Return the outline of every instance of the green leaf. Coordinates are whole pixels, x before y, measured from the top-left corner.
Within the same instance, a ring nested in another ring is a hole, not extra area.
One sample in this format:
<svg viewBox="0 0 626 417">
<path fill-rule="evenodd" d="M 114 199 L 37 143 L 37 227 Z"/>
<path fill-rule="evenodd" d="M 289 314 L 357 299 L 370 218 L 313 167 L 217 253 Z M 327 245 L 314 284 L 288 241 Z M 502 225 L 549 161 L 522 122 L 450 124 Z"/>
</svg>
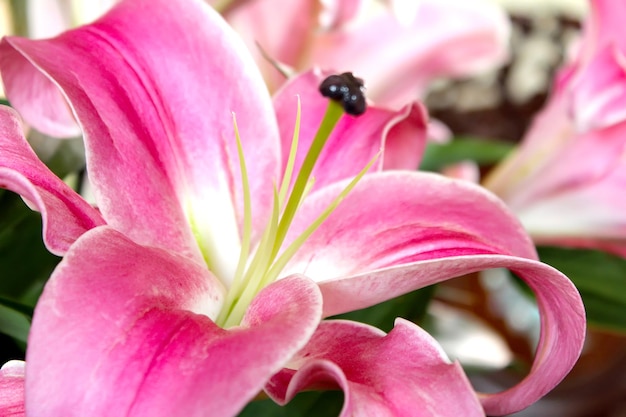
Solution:
<svg viewBox="0 0 626 417">
<path fill-rule="evenodd" d="M 424 153 L 420 167 L 420 170 L 431 171 L 439 171 L 445 166 L 467 160 L 471 160 L 482 166 L 495 164 L 505 157 L 515 146 L 512 144 L 499 141 L 465 137 L 458 137 L 447 143 L 439 143 L 429 142 Z"/>
<path fill-rule="evenodd" d="M 435 291 L 435 286 L 431 286 L 406 294 L 368 308 L 332 317 L 335 319 L 342 319 L 355 321 L 368 324 L 387 332 L 393 328 L 395 319 L 399 317 L 418 323 L 424 318 L 429 303 Z"/>
<path fill-rule="evenodd" d="M 30 319 L 34 313 L 34 308 L 28 305 L 9 299 L 0 296 L 0 305 L 2 305 L 24 315 Z"/>
<path fill-rule="evenodd" d="M 271 400 L 264 400 L 251 402 L 239 415 L 239 417 L 290 417 L 294 416 L 305 417 L 330 416 L 338 416 L 343 405 L 343 392 L 339 391 L 312 391 L 298 394 L 292 401 L 284 406 L 279 406 Z"/>
<path fill-rule="evenodd" d="M 32 129 L 28 137 L 29 143 L 37 155 L 58 177 L 63 179 L 71 173 L 77 173 L 85 168 L 85 150 L 82 138 L 66 138 L 60 139 L 47 136 Z"/>
<path fill-rule="evenodd" d="M 42 237 L 42 223 L 40 214 L 29 209 L 17 194 L 6 192 L 0 194 L 0 278 L 0 298 L 15 300 L 27 306 L 33 307 L 47 279 L 58 262 L 59 258 L 49 253 L 43 244 Z"/>
<path fill-rule="evenodd" d="M 21 342 L 26 343 L 30 328 L 31 318 L 21 312 L 0 303 L 0 332 L 12 337 Z"/>
<path fill-rule="evenodd" d="M 618 256 L 596 250 L 549 247 L 539 247 L 538 251 L 542 261 L 558 269 L 571 279 L 580 292 L 585 306 L 589 325 L 598 327 L 613 331 L 626 332 L 626 260 Z"/>
</svg>

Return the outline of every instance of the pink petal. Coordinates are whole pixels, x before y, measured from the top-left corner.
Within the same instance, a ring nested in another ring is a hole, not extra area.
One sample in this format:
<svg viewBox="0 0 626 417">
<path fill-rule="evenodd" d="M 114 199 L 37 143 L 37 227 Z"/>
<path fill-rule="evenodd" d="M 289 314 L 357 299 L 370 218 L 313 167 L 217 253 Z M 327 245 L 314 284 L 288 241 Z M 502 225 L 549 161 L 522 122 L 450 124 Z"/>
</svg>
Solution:
<svg viewBox="0 0 626 417">
<path fill-rule="evenodd" d="M 302 56 L 309 48 L 308 43 L 314 39 L 317 33 L 330 30 L 337 30 L 348 24 L 357 16 L 363 5 L 363 0 L 330 0 L 321 2 L 317 0 L 274 0 L 270 3 L 262 0 L 249 0 L 225 15 L 228 21 L 241 35 L 256 59 L 257 63 L 265 77 L 271 91 L 276 90 L 285 80 L 284 76 L 277 71 L 270 60 L 292 67 L 297 67 L 302 60 Z M 276 19 L 276 10 L 280 10 L 280 19 Z M 269 57 L 262 56 L 265 52 Z M 300 68 L 306 70 L 310 68 Z"/>
<path fill-rule="evenodd" d="M 323 29 L 336 29 L 345 25 L 349 25 L 352 20 L 356 18 L 364 5 L 365 1 L 363 0 L 331 0 L 321 2 L 322 10 L 320 13 L 319 22 Z"/>
<path fill-rule="evenodd" d="M 300 68 L 315 65 L 325 68 L 334 68 L 340 71 L 353 71 L 365 80 L 369 97 L 381 105 L 398 107 L 417 98 L 424 93 L 425 87 L 434 78 L 452 76 L 466 76 L 502 62 L 507 56 L 509 25 L 506 15 L 500 8 L 488 2 L 480 1 L 453 1 L 429 0 L 420 2 L 414 18 L 409 24 L 399 22 L 391 10 L 384 10 L 369 19 L 353 25 L 346 30 L 323 33 L 318 36 L 305 64 L 299 63 Z"/>
<path fill-rule="evenodd" d="M 12 105 L 18 108 L 22 111 L 27 123 L 42 132 L 54 137 L 65 138 L 78 136 L 81 132 L 79 127 L 65 98 L 53 81 L 38 69 L 19 58 L 15 60 L 10 54 L 8 58 L 2 62 L 2 68 L 5 90 L 12 99 Z M 95 18 L 111 7 L 118 0 L 92 0 L 85 4 L 73 4 L 67 1 L 57 0 L 32 0 L 25 3 L 24 9 L 28 26 L 28 36 L 32 38 L 44 38 L 55 36 L 75 25 L 77 17 L 86 18 Z M 92 16 L 85 16 L 87 8 Z M 10 86 L 5 82 L 10 79 Z"/>
<path fill-rule="evenodd" d="M 31 206 L 42 213 L 44 228 L 43 235 L 47 248 L 52 252 L 61 256 L 75 240 L 89 229 L 105 223 L 100 214 L 68 186 L 51 172 L 37 157 L 24 138 L 21 122 L 14 110 L 5 106 L 0 106 L 0 187 L 8 189 L 19 194 L 28 201 Z"/>
<path fill-rule="evenodd" d="M 568 138 L 568 142 L 555 151 L 549 158 L 529 172 L 512 195 L 507 198 L 507 203 L 516 211 L 543 199 L 593 186 L 606 180 L 606 178 L 623 165 L 622 159 L 626 149 L 626 122 L 601 130 L 594 130 L 582 135 L 573 134 Z M 539 148 L 534 151 L 539 152 Z"/>
<path fill-rule="evenodd" d="M 40 131 L 54 137 L 74 137 L 80 135 L 80 130 L 63 94 L 49 77 L 25 59 L 15 52 L 6 48 L 4 39 L 0 45 L 0 66 L 5 94 L 9 99 L 12 106 L 19 110 L 26 123 Z"/>
<path fill-rule="evenodd" d="M 433 124 L 428 123 L 428 116 L 426 108 L 418 102 L 413 102 L 412 104 L 406 105 L 399 111 L 391 112 L 390 110 L 379 108 L 371 108 L 388 117 L 395 114 L 395 124 L 388 123 L 384 144 L 383 165 L 383 169 L 400 169 L 413 170 L 417 169 L 422 158 L 426 143 L 426 140 L 433 131 L 431 128 Z"/>
<path fill-rule="evenodd" d="M 241 187 L 231 111 L 236 112 L 249 170 L 254 207 L 264 208 L 254 218 L 263 222 L 273 191 L 266 185 L 277 177 L 279 152 L 278 136 L 270 99 L 263 82 L 245 48 L 237 36 L 211 8 L 199 0 L 136 0 L 122 2 L 99 21 L 50 40 L 34 41 L 9 37 L 2 46 L 2 64 L 6 84 L 11 85 L 16 71 L 10 71 L 17 61 L 22 69 L 30 62 L 58 84 L 71 103 L 85 134 L 90 178 L 94 183 L 99 206 L 108 222 L 140 243 L 171 249 L 201 259 L 188 221 L 194 222 L 200 243 L 211 253 L 214 246 L 227 252 L 238 244 L 237 225 L 241 220 Z M 25 100 L 17 87 L 8 98 L 17 104 Z M 38 109 L 17 107 L 19 111 L 41 113 Z M 230 242 L 222 236 L 233 236 Z"/>
<path fill-rule="evenodd" d="M 626 123 L 619 123 L 603 129 L 595 129 L 578 135 L 572 127 L 568 128 L 562 100 L 551 103 L 534 125 L 517 152 L 487 177 L 484 185 L 501 196 L 518 216 L 536 242 L 579 247 L 595 247 L 622 255 L 626 253 L 623 241 L 626 236 L 626 222 L 624 218 L 625 201 L 621 191 L 626 183 L 623 157 L 626 150 Z"/>
<path fill-rule="evenodd" d="M 442 122 L 435 119 L 430 119 L 427 128 L 427 138 L 432 141 L 436 143 L 445 143 L 449 142 L 452 138 L 453 134 L 451 130 L 444 124 Z"/>
<path fill-rule="evenodd" d="M 387 335 L 372 327 L 347 321 L 332 321 L 322 322 L 310 342 L 296 356 L 289 365 L 297 371 L 285 371 L 273 378 L 266 387 L 266 391 L 279 403 L 289 402 L 296 393 L 309 387 L 335 385 L 344 391 L 344 404 L 341 417 L 356 416 L 407 416 L 426 415 L 449 416 L 479 416 L 484 415 L 481 405 L 460 365 L 449 361 L 435 340 L 427 333 L 412 323 L 402 319 L 397 319 L 395 328 Z"/>
<path fill-rule="evenodd" d="M 342 117 L 333 131 L 317 163 L 313 173 L 316 189 L 330 183 L 357 175 L 380 150 L 384 149 L 384 159 L 379 160 L 386 169 L 417 169 L 424 148 L 426 137 L 426 111 L 420 104 L 412 104 L 396 112 L 371 105 L 364 114 L 358 117 L 347 115 Z M 274 104 L 278 118 L 283 152 L 282 168 L 286 166 L 292 141 L 297 109 L 297 95 L 301 97 L 301 116 L 299 144 L 295 167 L 297 173 L 318 129 L 328 105 L 328 99 L 319 94 L 318 85 L 330 74 L 319 71 L 309 71 L 292 79 L 279 90 L 274 98 Z"/>
<path fill-rule="evenodd" d="M 217 327 L 211 320 L 221 305 L 223 290 L 219 282 L 201 265 L 159 249 L 141 247 L 109 228 L 98 228 L 86 234 L 73 246 L 51 278 L 36 309 L 27 356 L 27 410 L 35 415 L 117 416 L 122 415 L 145 416 L 199 415 L 234 416 L 312 335 L 320 319 L 321 299 L 318 288 L 310 280 L 294 277 L 266 288 L 251 304 L 241 326 L 226 330 Z"/>
<path fill-rule="evenodd" d="M 458 276 L 492 268 L 509 268 L 524 280 L 535 293 L 542 318 L 542 334 L 532 371 L 524 381 L 505 393 L 483 396 L 487 414 L 504 414 L 517 411 L 533 403 L 560 382 L 569 371 L 580 354 L 585 334 L 585 315 L 581 299 L 573 284 L 555 269 L 535 261 L 534 247 L 516 219 L 507 211 L 501 202 L 480 188 L 464 181 L 457 181 L 422 173 L 389 173 L 368 175 L 304 245 L 285 272 L 301 272 L 318 281 L 324 297 L 324 315 L 329 316 L 367 307 L 419 288 Z M 319 191 L 302 205 L 302 217 L 297 220 L 297 225 L 307 224 L 329 201 L 343 185 L 338 184 Z"/>
<path fill-rule="evenodd" d="M 607 127 L 626 120 L 626 58 L 623 51 L 618 50 L 611 45 L 597 52 L 591 59 L 588 65 L 581 69 L 570 85 L 572 100 L 571 104 L 573 117 L 579 132 Z"/>
<path fill-rule="evenodd" d="M 626 8 L 619 2 L 595 0 L 591 2 L 591 16 L 585 23 L 584 39 L 581 44 L 583 50 L 576 60 L 559 71 L 555 79 L 551 98 L 546 106 L 535 119 L 518 152 L 503 163 L 485 180 L 485 185 L 499 195 L 508 200 L 507 194 L 517 194 L 511 190 L 522 180 L 546 166 L 550 166 L 579 134 L 589 133 L 589 130 L 607 127 L 620 121 L 622 112 L 619 104 L 624 98 L 624 62 L 622 50 L 617 44 L 622 23 L 621 16 L 626 12 Z M 533 169 L 529 170 L 529 164 Z"/>
<path fill-rule="evenodd" d="M 4 417 L 25 417 L 24 400 L 24 382 L 25 364 L 21 361 L 9 361 L 3 365 L 0 371 L 0 414 Z"/>
<path fill-rule="evenodd" d="M 488 415 L 503 415 L 521 410 L 539 399 L 557 385 L 571 369 L 580 355 L 585 335 L 585 317 L 583 304 L 577 291 L 571 282 L 556 270 L 542 263 L 521 258 L 497 255 L 474 255 L 453 257 L 412 263 L 323 282 L 320 283 L 324 299 L 325 316 L 364 307 L 413 290 L 458 276 L 492 268 L 509 268 L 524 280 L 535 293 L 541 317 L 541 335 L 533 367 L 529 375 L 518 384 L 506 391 L 496 394 L 481 394 L 481 401 Z M 359 302 L 351 301 L 359 298 Z"/>
<path fill-rule="evenodd" d="M 556 244 L 562 246 L 595 248 L 612 252 L 626 257 L 626 219 L 623 214 L 626 207 L 626 199 L 622 191 L 626 185 L 626 166 L 623 161 L 618 161 L 609 174 L 596 178 L 590 177 L 587 182 L 572 183 L 570 187 L 564 187 L 517 208 L 518 216 L 538 244 Z"/>
<path fill-rule="evenodd" d="M 591 2 L 591 14 L 586 23 L 578 58 L 558 73 L 551 99 L 535 120 L 516 153 L 512 154 L 485 179 L 484 185 L 504 199 L 515 212 L 537 243 L 603 249 L 625 256 L 626 222 L 623 215 L 626 202 L 621 196 L 626 179 L 623 160 L 626 147 L 626 113 L 623 109 L 626 98 L 626 61 L 624 57 L 626 46 L 620 36 L 626 9 L 621 2 L 597 0 Z"/>
<path fill-rule="evenodd" d="M 262 0 L 248 0 L 245 4 L 237 8 L 227 15 L 228 21 L 242 37 L 255 57 L 256 61 L 272 92 L 286 80 L 262 54 L 266 52 L 271 60 L 292 66 L 296 63 L 305 48 L 310 36 L 314 34 L 319 23 L 320 2 L 313 0 L 275 0 L 270 3 Z M 280 13 L 280 19 L 276 19 L 278 9 Z"/>
<path fill-rule="evenodd" d="M 502 202 L 480 187 L 465 181 L 448 179 L 439 175 L 420 172 L 384 172 L 366 175 L 331 215 L 303 245 L 286 269 L 285 273 L 302 273 L 318 281 L 424 260 L 454 256 L 484 254 L 504 254 L 532 258 L 536 257 L 534 246 L 515 217 L 507 210 Z M 304 201 L 287 238 L 292 240 L 319 215 L 345 186 L 344 182 L 334 184 L 319 190 Z"/>
<path fill-rule="evenodd" d="M 466 160 L 444 167 L 441 172 L 441 174 L 451 178 L 460 179 L 479 184 L 480 180 L 480 168 L 476 162 L 472 160 Z"/>
<path fill-rule="evenodd" d="M 619 50 L 626 51 L 626 41 L 622 35 L 623 29 L 623 23 L 626 18 L 626 4 L 610 0 L 590 0 L 590 15 L 584 24 L 584 30 L 580 54 L 578 60 L 585 63 L 589 61 L 597 52 L 609 46 L 614 46 Z"/>
<path fill-rule="evenodd" d="M 507 201 L 523 188 L 523 182 L 536 171 L 551 164 L 559 155 L 562 149 L 566 147 L 576 132 L 569 115 L 567 104 L 568 98 L 566 92 L 567 84 L 563 78 L 557 78 L 552 97 L 546 106 L 535 118 L 529 130 L 525 135 L 523 140 L 516 150 L 497 166 L 491 170 L 483 181 L 483 185 L 504 200 Z M 563 71 L 560 76 L 567 76 Z"/>
</svg>

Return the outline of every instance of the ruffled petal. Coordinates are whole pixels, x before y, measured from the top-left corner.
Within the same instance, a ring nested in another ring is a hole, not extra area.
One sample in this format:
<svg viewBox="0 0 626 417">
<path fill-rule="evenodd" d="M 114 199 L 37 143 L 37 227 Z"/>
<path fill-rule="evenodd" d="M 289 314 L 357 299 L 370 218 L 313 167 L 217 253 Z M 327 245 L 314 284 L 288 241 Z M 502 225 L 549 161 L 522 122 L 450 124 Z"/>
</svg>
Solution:
<svg viewBox="0 0 626 417">
<path fill-rule="evenodd" d="M 35 415 L 92 416 L 170 416 L 175 415 L 234 416 L 307 340 L 313 333 L 321 316 L 321 299 L 318 288 L 309 280 L 295 277 L 265 288 L 251 304 L 241 326 L 225 330 L 216 326 L 212 320 L 221 305 L 223 288 L 204 266 L 159 249 L 139 246 L 112 229 L 104 227 L 89 232 L 74 244 L 51 278 L 36 309 L 27 355 L 27 409 Z"/>
<path fill-rule="evenodd" d="M 8 189 L 19 194 L 28 202 L 30 206 L 42 213 L 44 229 L 43 233 L 46 246 L 54 254 L 63 255 L 71 244 L 81 235 L 91 228 L 105 224 L 101 215 L 66 184 L 50 171 L 38 158 L 25 140 L 20 119 L 13 109 L 5 106 L 0 106 L 0 187 Z"/>
<path fill-rule="evenodd" d="M 451 278 L 491 268 L 509 268 L 528 284 L 535 294 L 541 317 L 541 334 L 532 369 L 523 381 L 506 391 L 496 394 L 481 394 L 481 400 L 488 415 L 504 415 L 518 411 L 532 404 L 556 386 L 569 372 L 580 355 L 584 340 L 586 323 L 584 309 L 579 293 L 568 278 L 546 264 L 522 258 L 497 255 L 475 255 L 471 256 L 458 256 L 428 261 L 416 262 L 322 282 L 320 286 L 323 294 L 325 315 L 331 315 L 366 307 L 422 287 L 444 281 Z"/>
<path fill-rule="evenodd" d="M 7 417 L 25 417 L 25 409 L 24 404 L 25 400 L 24 391 L 24 385 L 25 363 L 21 361 L 12 360 L 4 364 L 0 370 L 0 415 Z"/>
<path fill-rule="evenodd" d="M 340 416 L 408 416 L 422 415 L 451 416 L 485 416 L 480 403 L 460 365 L 449 361 L 435 340 L 427 333 L 414 324 L 402 319 L 397 319 L 394 329 L 387 335 L 377 329 L 357 323 L 344 321 L 323 321 L 309 343 L 290 363 L 290 367 L 297 371 L 286 370 L 274 377 L 266 387 L 266 391 L 279 403 L 288 402 L 300 391 L 310 387 L 337 386 L 344 391 L 344 405 Z"/>
<path fill-rule="evenodd" d="M 316 189 L 322 187 L 330 183 L 357 175 L 380 150 L 384 150 L 384 156 L 378 163 L 378 169 L 416 169 L 418 165 L 425 146 L 427 113 L 421 104 L 414 103 L 396 111 L 370 106 L 363 115 L 356 117 L 345 114 L 339 121 L 328 140 L 313 171 Z M 330 73 L 313 70 L 293 78 L 277 92 L 274 98 L 274 104 L 279 124 L 283 153 L 282 169 L 286 166 L 292 141 L 297 109 L 297 96 L 300 96 L 301 106 L 300 132 L 295 164 L 296 173 L 300 167 L 318 129 L 328 105 L 328 99 L 321 95 L 318 88 L 321 83 Z"/>
<path fill-rule="evenodd" d="M 90 25 L 68 32 L 54 39 L 35 41 L 18 38 L 4 39 L 1 63 L 5 85 L 17 85 L 9 91 L 9 98 L 21 112 L 41 114 L 41 108 L 21 107 L 20 103 L 30 99 L 23 94 L 37 95 L 38 91 L 23 91 L 19 87 L 34 67 L 59 86 L 70 102 L 85 135 L 88 164 L 99 206 L 108 222 L 140 243 L 167 248 L 200 259 L 194 231 L 206 256 L 210 253 L 217 259 L 237 257 L 238 225 L 242 220 L 241 183 L 231 111 L 236 112 L 248 168 L 253 205 L 260 208 L 254 219 L 263 223 L 272 198 L 271 181 L 277 178 L 279 155 L 278 134 L 270 98 L 258 71 L 240 39 L 210 7 L 199 0 L 128 0 L 120 3 L 101 19 Z M 30 103 L 43 104 L 36 98 Z"/>
<path fill-rule="evenodd" d="M 488 414 L 506 414 L 525 408 L 557 385 L 573 366 L 581 351 L 585 333 L 585 315 L 581 298 L 571 281 L 556 270 L 535 260 L 534 247 L 520 225 L 499 200 L 473 184 L 421 173 L 381 173 L 367 176 L 304 245 L 285 272 L 301 272 L 318 281 L 324 297 L 324 315 L 329 316 L 367 307 L 417 289 L 455 277 L 491 268 L 509 268 L 524 280 L 535 293 L 542 319 L 542 332 L 532 372 L 520 383 L 504 393 L 484 396 L 483 401 Z M 343 184 L 338 184 L 319 191 L 303 204 L 298 225 L 307 223 L 326 206 Z"/>
</svg>

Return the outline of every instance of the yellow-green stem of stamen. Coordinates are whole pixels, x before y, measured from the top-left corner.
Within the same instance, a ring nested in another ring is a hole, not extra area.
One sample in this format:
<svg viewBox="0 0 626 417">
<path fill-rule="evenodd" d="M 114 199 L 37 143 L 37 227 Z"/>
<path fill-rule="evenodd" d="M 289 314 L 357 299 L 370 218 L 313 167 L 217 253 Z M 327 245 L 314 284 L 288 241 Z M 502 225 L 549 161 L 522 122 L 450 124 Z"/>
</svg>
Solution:
<svg viewBox="0 0 626 417">
<path fill-rule="evenodd" d="M 362 170 L 330 204 L 307 229 L 290 244 L 273 264 L 270 270 L 267 272 L 261 285 L 263 287 L 277 279 L 279 274 L 296 252 L 319 226 L 323 223 L 353 189 L 374 164 L 381 154 L 381 151 L 374 156 Z"/>
<path fill-rule="evenodd" d="M 240 135 L 236 121 L 236 117 L 233 112 L 233 117 L 234 131 L 236 139 L 238 155 L 242 180 L 244 213 L 242 238 L 240 254 L 235 275 L 232 286 L 239 285 L 242 278 L 249 253 L 252 228 L 252 219 L 251 202 L 249 182 Z"/>
<path fill-rule="evenodd" d="M 280 272 L 302 244 L 333 211 L 374 163 L 375 159 L 371 161 L 337 197 L 321 215 L 278 257 L 278 254 L 297 210 L 305 196 L 310 190 L 314 182 L 312 175 L 314 166 L 334 128 L 344 112 L 340 104 L 330 101 L 323 119 L 295 180 L 290 194 L 288 195 L 293 167 L 295 163 L 300 121 L 300 103 L 298 98 L 298 109 L 293 140 L 284 176 L 279 191 L 274 186 L 274 200 L 271 216 L 253 257 L 250 262 L 246 265 L 250 248 L 251 224 L 250 190 L 240 137 L 235 122 L 235 133 L 239 154 L 244 200 L 244 228 L 242 236 L 242 246 L 236 274 L 225 300 L 224 305 L 216 321 L 218 325 L 227 328 L 239 324 L 254 296 L 264 287 L 278 278 Z"/>
<path fill-rule="evenodd" d="M 297 109 L 296 118 L 290 151 L 287 163 L 281 184 L 279 195 L 279 201 L 280 207 L 283 207 L 291 181 L 299 141 L 299 137 L 301 117 L 301 104 L 300 97 L 297 95 Z"/>
<path fill-rule="evenodd" d="M 312 172 L 321 152 L 337 123 L 344 113 L 343 107 L 337 102 L 330 99 L 326 112 L 314 139 L 303 162 L 286 205 L 278 226 L 277 235 L 272 251 L 272 258 L 275 257 L 283 242 L 289 227 L 294 217 L 303 195 Z"/>
</svg>

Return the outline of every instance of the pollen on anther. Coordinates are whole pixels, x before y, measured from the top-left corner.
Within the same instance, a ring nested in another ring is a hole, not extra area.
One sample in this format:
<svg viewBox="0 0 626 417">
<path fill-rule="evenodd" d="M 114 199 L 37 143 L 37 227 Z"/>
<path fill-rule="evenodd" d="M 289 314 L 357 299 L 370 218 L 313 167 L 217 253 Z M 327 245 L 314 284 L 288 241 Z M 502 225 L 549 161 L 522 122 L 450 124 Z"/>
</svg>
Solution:
<svg viewBox="0 0 626 417">
<path fill-rule="evenodd" d="M 324 96 L 341 103 L 346 113 L 357 116 L 363 114 L 366 109 L 366 101 L 364 93 L 364 84 L 362 79 L 356 77 L 350 72 L 346 72 L 338 75 L 332 75 L 328 77 L 320 84 L 319 89 L 320 93 Z"/>
</svg>

